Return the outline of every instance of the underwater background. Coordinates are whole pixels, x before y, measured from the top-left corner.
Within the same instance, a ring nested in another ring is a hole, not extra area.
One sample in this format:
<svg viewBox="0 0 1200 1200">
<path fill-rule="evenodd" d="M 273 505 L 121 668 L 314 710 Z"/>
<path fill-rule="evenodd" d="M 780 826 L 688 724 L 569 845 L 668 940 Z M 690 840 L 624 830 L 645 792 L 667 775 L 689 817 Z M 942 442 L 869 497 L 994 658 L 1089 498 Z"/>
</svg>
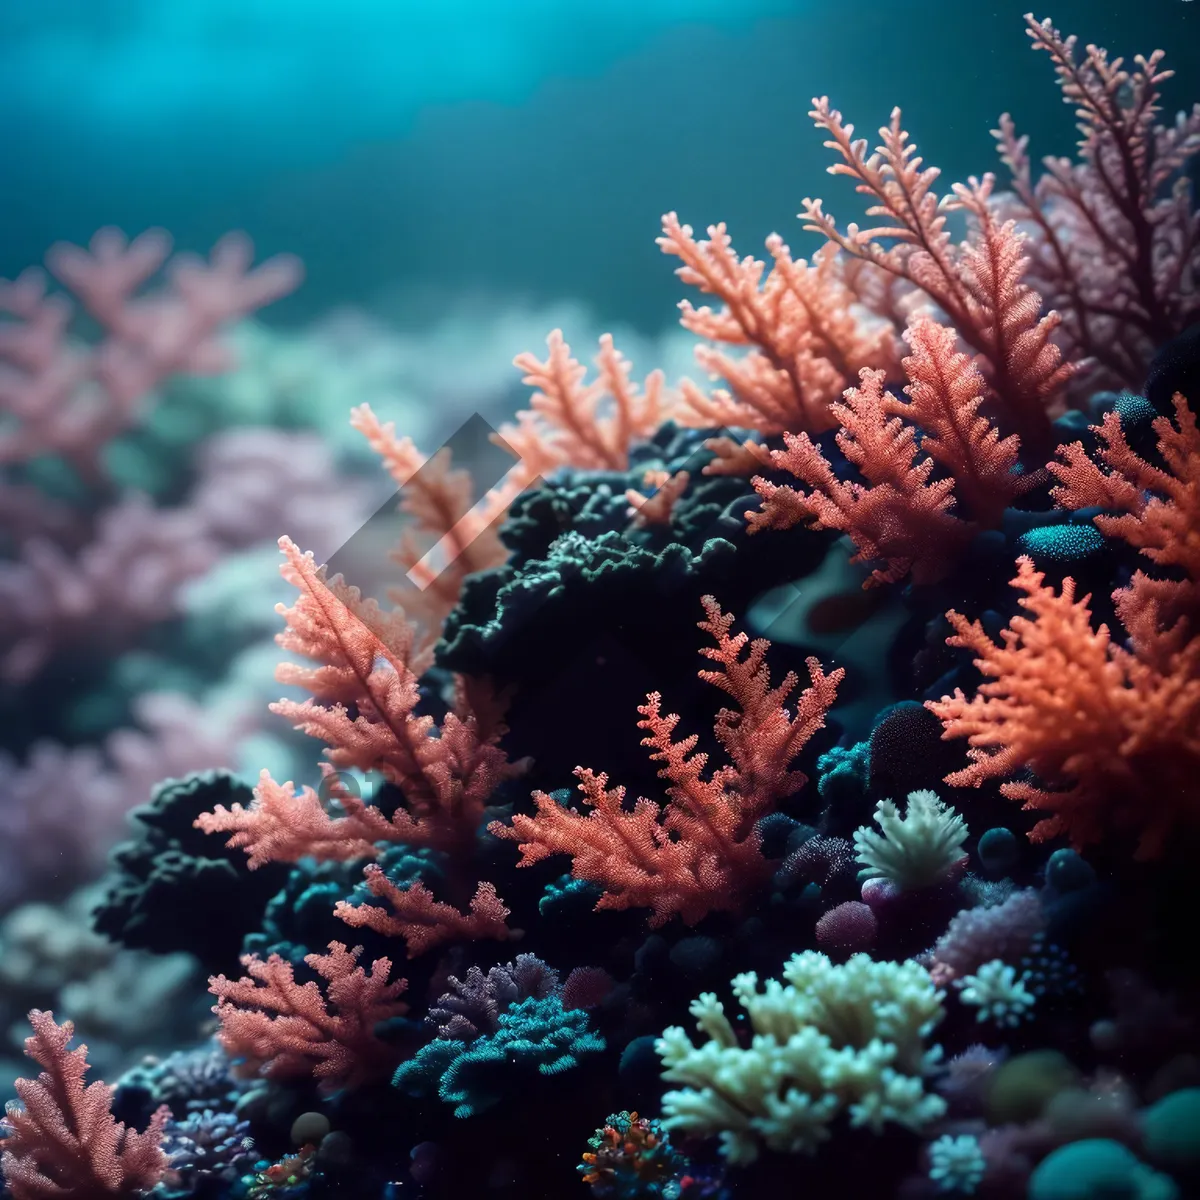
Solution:
<svg viewBox="0 0 1200 1200">
<path fill-rule="evenodd" d="M 0 6 L 0 1087 L 0 1174 L 11 1197 L 763 1197 L 803 1195 L 1163 1200 L 1200 1195 L 1200 988 L 1191 873 L 1200 844 L 1200 11 L 1191 0 L 1055 5 L 856 0 L 347 1 L 49 0 Z"/>
</svg>

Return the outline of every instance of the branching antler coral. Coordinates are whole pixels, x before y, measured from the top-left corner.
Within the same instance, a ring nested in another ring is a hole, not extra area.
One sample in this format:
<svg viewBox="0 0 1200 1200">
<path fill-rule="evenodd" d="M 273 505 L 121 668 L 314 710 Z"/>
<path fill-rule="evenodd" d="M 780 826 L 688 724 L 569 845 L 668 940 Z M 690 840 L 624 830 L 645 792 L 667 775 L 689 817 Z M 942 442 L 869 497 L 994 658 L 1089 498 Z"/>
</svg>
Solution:
<svg viewBox="0 0 1200 1200">
<path fill-rule="evenodd" d="M 112 1117 L 113 1088 L 99 1081 L 84 1085 L 87 1062 L 87 1046 L 68 1049 L 75 1028 L 70 1020 L 57 1025 L 51 1012 L 34 1010 L 28 1016 L 34 1032 L 25 1042 L 26 1054 L 44 1067 L 37 1080 L 18 1079 L 15 1086 L 22 1106 L 10 1106 L 4 1119 L 2 1168 L 7 1189 L 14 1200 L 113 1200 L 142 1194 L 157 1185 L 167 1168 L 167 1159 L 160 1146 L 163 1130 L 170 1113 L 164 1105 L 154 1113 L 146 1130 L 138 1133 Z"/>
<path fill-rule="evenodd" d="M 639 710 L 644 740 L 668 785 L 666 806 L 642 797 L 627 811 L 624 787 L 608 788 L 608 776 L 578 767 L 579 789 L 591 810 L 585 817 L 543 792 L 535 792 L 536 815 L 516 814 L 510 827 L 495 821 L 489 828 L 496 836 L 519 842 L 524 866 L 556 853 L 571 854 L 573 875 L 605 888 L 596 909 L 650 908 L 650 927 L 658 927 L 677 914 L 690 926 L 710 911 L 737 910 L 769 871 L 754 823 L 780 797 L 800 788 L 806 779 L 790 767 L 808 739 L 821 727 L 844 674 L 840 668 L 826 675 L 816 658 L 806 660 L 813 682 L 795 701 L 794 712 L 782 707 L 798 682 L 792 673 L 772 689 L 764 659 L 769 642 L 755 641 L 744 661 L 745 635 L 728 636 L 732 621 L 709 596 L 704 601 L 708 619 L 700 624 L 718 643 L 704 652 L 723 669 L 700 674 L 733 695 L 741 711 L 721 710 L 716 721 L 716 735 L 734 763 L 705 776 L 709 756 L 696 751 L 697 735 L 672 740 L 680 717 L 661 713 L 661 695 L 652 692 Z"/>
<path fill-rule="evenodd" d="M 405 940 L 410 959 L 448 940 L 507 940 L 513 933 L 506 924 L 509 911 L 500 900 L 493 884 L 480 882 L 466 914 L 460 912 L 451 905 L 436 901 L 429 890 L 417 880 L 404 889 L 392 882 L 378 865 L 370 864 L 364 870 L 366 886 L 373 895 L 387 902 L 388 907 L 376 905 L 356 905 L 341 900 L 335 907 L 335 914 L 352 927 L 367 927 L 385 935 L 401 937 Z"/>
<path fill-rule="evenodd" d="M 840 480 L 818 447 L 804 433 L 784 435 L 785 450 L 769 451 L 771 465 L 808 484 L 808 492 L 758 476 L 753 483 L 762 500 L 761 510 L 746 512 L 750 533 L 788 528 L 801 523 L 848 534 L 856 546 L 855 563 L 880 560 L 865 585 L 894 582 L 911 573 L 916 583 L 931 582 L 943 576 L 971 532 L 971 527 L 952 513 L 954 480 L 948 477 L 933 480 L 934 460 L 921 455 L 914 430 L 891 412 L 897 402 L 884 391 L 884 373 L 864 370 L 859 387 L 848 389 L 844 400 L 830 408 L 841 425 L 836 443 L 867 483 Z"/>
<path fill-rule="evenodd" d="M 1050 339 L 1060 320 L 1054 312 L 1041 316 L 1042 298 L 1023 280 L 1028 263 L 1015 221 L 999 221 L 992 208 L 993 176 L 954 186 L 950 195 L 939 196 L 934 189 L 940 170 L 924 166 L 902 125 L 900 109 L 893 110 L 889 124 L 880 130 L 881 145 L 868 156 L 866 139 L 853 139 L 854 128 L 823 98 L 818 98 L 810 115 L 840 158 L 828 171 L 855 179 L 857 191 L 871 199 L 866 215 L 881 218 L 881 224 L 862 229 L 851 223 L 843 234 L 820 200 L 805 198 L 802 215 L 807 230 L 822 234 L 845 251 L 919 288 L 941 309 L 964 342 L 977 352 L 992 396 L 1031 454 L 1041 455 L 1052 446 L 1049 413 L 1056 394 L 1074 370 Z M 947 226 L 947 213 L 956 209 L 967 212 L 976 228 L 965 242 L 955 245 Z"/>
<path fill-rule="evenodd" d="M 1046 585 L 1030 559 L 1022 557 L 1013 584 L 1023 594 L 1020 603 L 1029 615 L 1014 616 L 997 646 L 980 625 L 951 610 L 947 615 L 955 631 L 947 643 L 972 651 L 985 680 L 969 700 L 961 690 L 926 705 L 944 722 L 944 738 L 968 738 L 970 766 L 945 777 L 954 786 L 976 786 L 1030 769 L 1039 782 L 1009 781 L 1001 785 L 1002 794 L 1046 814 L 1030 834 L 1036 842 L 1065 833 L 1079 846 L 1113 835 L 1137 837 L 1137 858 L 1157 858 L 1175 829 L 1200 827 L 1200 636 L 1180 648 L 1163 667 L 1113 643 L 1107 626 L 1092 630 L 1089 597 L 1076 600 L 1074 581 L 1067 577 L 1059 594 Z"/>
<path fill-rule="evenodd" d="M 726 387 L 707 394 L 688 379 L 681 386 L 681 402 L 674 415 L 684 424 L 700 427 L 732 426 L 770 435 L 786 431 L 818 433 L 835 425 L 829 407 L 864 367 L 885 369 L 895 364 L 896 344 L 893 328 L 881 321 L 867 322 L 859 309 L 859 297 L 845 276 L 843 261 L 832 245 L 819 250 L 810 264 L 795 259 L 781 237 L 773 234 L 765 243 L 773 264 L 764 281 L 765 263 L 750 257 L 739 259 L 724 224 L 710 226 L 707 240 L 697 240 L 691 228 L 672 213 L 665 214 L 659 248 L 683 261 L 676 273 L 682 281 L 723 302 L 721 312 L 681 301 L 681 325 L 706 341 L 736 347 L 749 347 L 749 353 L 735 357 L 710 345 L 698 345 L 694 354 L 705 373 L 724 379 Z"/>
<path fill-rule="evenodd" d="M 499 718 L 504 708 L 483 684 L 459 685 L 456 709 L 445 717 L 439 730 L 431 717 L 417 715 L 418 678 L 430 663 L 426 654 L 415 649 L 415 633 L 401 611 L 386 613 L 339 579 L 327 580 L 322 569 L 285 537 L 283 575 L 301 591 L 293 607 L 278 606 L 288 625 L 277 639 L 283 648 L 316 660 L 320 665 L 314 668 L 284 662 L 277 671 L 279 682 L 301 686 L 313 694 L 308 701 L 279 700 L 272 708 L 304 732 L 327 742 L 327 758 L 334 767 L 379 772 L 402 790 L 410 807 L 393 815 L 391 839 L 451 850 L 472 843 L 488 799 L 499 782 L 519 774 L 524 765 L 509 763 L 498 743 L 505 729 Z M 209 822 L 213 829 L 245 829 L 255 809 L 238 816 L 239 824 Z"/>
<path fill-rule="evenodd" d="M 653 371 L 640 387 L 631 382 L 631 364 L 615 347 L 611 334 L 602 335 L 596 361 L 598 379 L 586 384 L 587 367 L 574 359 L 561 331 L 556 329 L 547 338 L 548 355 L 544 362 L 528 351 L 515 357 L 514 365 L 524 373 L 523 382 L 535 389 L 530 408 L 517 413 L 517 424 L 502 425 L 496 442 L 519 456 L 524 486 L 564 465 L 587 469 L 627 470 L 630 445 L 636 440 L 648 437 L 658 427 L 666 413 L 663 372 Z"/>
<path fill-rule="evenodd" d="M 241 1064 L 241 1070 L 279 1080 L 314 1077 L 325 1094 L 385 1076 L 395 1063 L 394 1050 L 375 1036 L 375 1027 L 382 1021 L 405 1014 L 408 1006 L 398 999 L 407 986 L 405 980 L 387 982 L 392 964 L 386 957 L 373 960 L 368 971 L 356 964 L 362 947 L 350 950 L 343 944 L 331 941 L 326 954 L 309 954 L 304 961 L 324 982 L 297 983 L 291 963 L 274 954 L 264 961 L 250 954 L 241 959 L 249 974 L 235 981 L 218 974 L 208 982 L 217 1002 L 213 1009 L 221 1023 L 219 1038 L 226 1052 Z"/>
<path fill-rule="evenodd" d="M 1063 37 L 1050 21 L 1025 16 L 1032 45 L 1051 57 L 1065 103 L 1075 110 L 1081 135 L 1078 162 L 1052 157 L 1043 160 L 1047 171 L 1034 182 L 1025 136 L 1017 136 L 1012 118 L 1004 114 L 994 135 L 1012 176 L 1016 215 L 1035 230 L 1030 278 L 1063 316 L 1062 339 L 1071 359 L 1085 356 L 1100 365 L 1106 381 L 1140 389 L 1151 353 L 1200 318 L 1200 224 L 1184 169 L 1200 151 L 1200 103 L 1178 117 L 1173 125 L 1155 124 L 1161 110 L 1160 87 L 1174 72 L 1162 70 L 1163 51 L 1135 58 L 1132 69 L 1100 48 L 1089 44 L 1080 58 L 1075 36 Z"/>
</svg>

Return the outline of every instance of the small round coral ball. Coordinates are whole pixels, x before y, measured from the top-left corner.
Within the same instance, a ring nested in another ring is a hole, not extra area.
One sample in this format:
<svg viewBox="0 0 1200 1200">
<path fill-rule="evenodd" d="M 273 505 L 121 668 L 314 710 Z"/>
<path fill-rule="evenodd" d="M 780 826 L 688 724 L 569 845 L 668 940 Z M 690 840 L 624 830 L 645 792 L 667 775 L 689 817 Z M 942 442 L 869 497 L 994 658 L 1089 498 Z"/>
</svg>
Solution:
<svg viewBox="0 0 1200 1200">
<path fill-rule="evenodd" d="M 848 901 L 828 910 L 817 922 L 815 929 L 817 943 L 824 952 L 834 959 L 844 958 L 856 952 L 869 950 L 874 944 L 877 932 L 877 920 L 870 906 L 860 901 Z"/>
</svg>

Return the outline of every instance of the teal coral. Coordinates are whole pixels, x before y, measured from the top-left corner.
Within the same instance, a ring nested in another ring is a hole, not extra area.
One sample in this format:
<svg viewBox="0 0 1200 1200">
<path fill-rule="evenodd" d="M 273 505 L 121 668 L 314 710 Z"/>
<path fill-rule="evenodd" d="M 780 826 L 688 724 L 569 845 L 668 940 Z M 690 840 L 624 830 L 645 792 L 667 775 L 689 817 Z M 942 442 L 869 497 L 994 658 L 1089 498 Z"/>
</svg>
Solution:
<svg viewBox="0 0 1200 1200">
<path fill-rule="evenodd" d="M 1054 1151 L 1037 1166 L 1030 1180 L 1028 1194 L 1029 1200 L 1151 1200 L 1176 1200 L 1180 1193 L 1174 1181 L 1144 1164 L 1127 1147 L 1109 1139 L 1087 1139 L 1063 1146 Z"/>
<path fill-rule="evenodd" d="M 440 1038 L 425 1046 L 413 1059 L 399 1066 L 392 1080 L 395 1087 L 420 1098 L 436 1094 L 446 1103 L 455 1105 L 455 1117 L 468 1118 L 493 1107 L 514 1089 L 520 1074 L 533 1070 L 543 1076 L 555 1076 L 576 1068 L 583 1056 L 605 1050 L 605 1039 L 591 1030 L 585 1011 L 565 1009 L 558 995 L 541 998 L 533 997 L 518 1001 L 499 1017 L 497 1031 L 469 1042 Z"/>
</svg>

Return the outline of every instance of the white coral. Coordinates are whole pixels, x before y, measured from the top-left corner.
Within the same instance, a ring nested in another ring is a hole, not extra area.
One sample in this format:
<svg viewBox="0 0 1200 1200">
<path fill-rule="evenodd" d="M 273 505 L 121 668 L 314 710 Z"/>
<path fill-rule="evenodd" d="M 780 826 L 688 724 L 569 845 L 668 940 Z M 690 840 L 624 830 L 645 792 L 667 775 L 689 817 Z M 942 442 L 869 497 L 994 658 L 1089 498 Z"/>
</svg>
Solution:
<svg viewBox="0 0 1200 1200">
<path fill-rule="evenodd" d="M 882 833 L 867 826 L 861 827 L 854 834 L 857 859 L 864 866 L 859 879 L 885 878 L 906 891 L 935 885 L 946 877 L 964 857 L 963 844 L 968 834 L 967 826 L 960 815 L 929 789 L 908 793 L 906 813 L 902 816 L 892 800 L 878 801 L 874 818 Z"/>
<path fill-rule="evenodd" d="M 852 1125 L 878 1130 L 891 1121 L 917 1130 L 942 1116 L 945 1102 L 924 1090 L 923 1078 L 940 1058 L 940 1047 L 929 1047 L 925 1041 L 943 1016 L 943 994 L 935 988 L 926 970 L 916 963 L 876 962 L 862 953 L 837 966 L 819 952 L 794 955 L 784 967 L 784 980 L 759 981 L 754 972 L 738 975 L 731 988 L 748 1016 L 752 1035 L 749 1046 L 742 1046 L 718 998 L 706 992 L 690 1006 L 699 1030 L 709 1038 L 698 1047 L 681 1027 L 668 1028 L 657 1043 L 666 1081 L 686 1085 L 663 1097 L 666 1128 L 720 1139 L 724 1156 L 733 1164 L 754 1161 L 762 1144 L 784 1153 L 812 1153 L 829 1135 L 829 1125 L 840 1112 L 848 1113 Z"/>
<path fill-rule="evenodd" d="M 943 1191 L 973 1194 L 982 1180 L 986 1170 L 986 1163 L 979 1140 L 971 1135 L 944 1135 L 931 1143 L 928 1149 L 930 1164 L 929 1179 Z"/>
<path fill-rule="evenodd" d="M 965 976 L 959 981 L 961 1002 L 978 1008 L 977 1021 L 989 1021 L 1001 1026 L 1016 1026 L 1030 1014 L 1037 998 L 1023 986 L 1023 978 L 1018 980 L 1014 967 L 998 959 L 980 965 L 975 974 Z"/>
</svg>

